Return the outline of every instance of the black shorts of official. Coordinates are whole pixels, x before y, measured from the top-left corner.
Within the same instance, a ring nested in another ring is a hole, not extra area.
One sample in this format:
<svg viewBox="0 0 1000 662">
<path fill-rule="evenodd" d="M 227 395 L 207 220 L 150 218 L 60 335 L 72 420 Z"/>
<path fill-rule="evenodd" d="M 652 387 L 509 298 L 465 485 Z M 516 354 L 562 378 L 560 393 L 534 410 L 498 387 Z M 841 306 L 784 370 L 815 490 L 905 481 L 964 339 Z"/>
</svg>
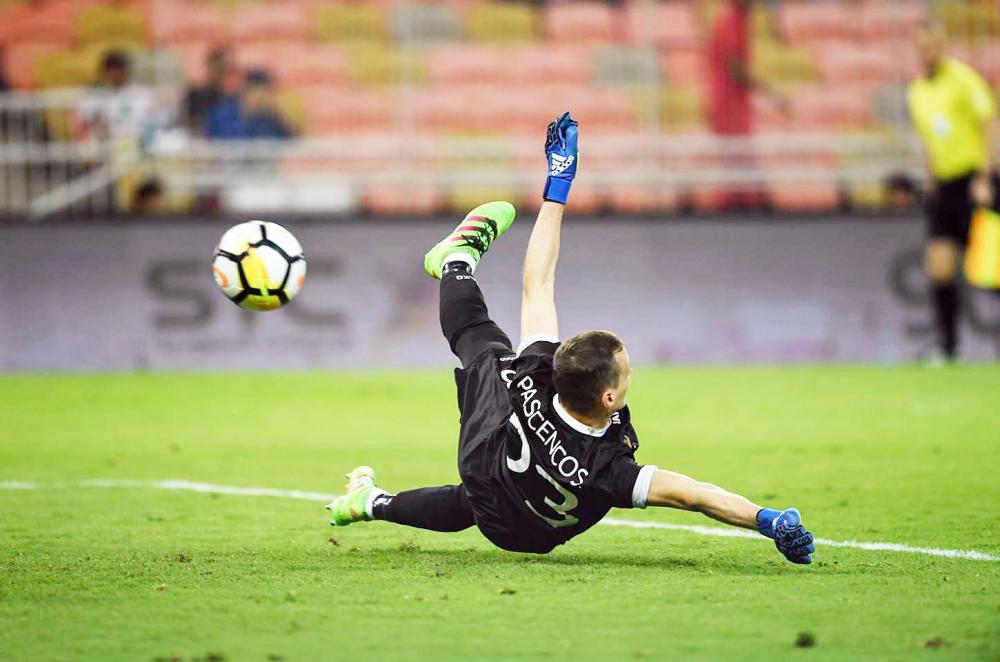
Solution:
<svg viewBox="0 0 1000 662">
<path fill-rule="evenodd" d="M 499 548 L 514 552 L 547 553 L 559 544 L 551 539 L 536 523 L 528 521 L 510 501 L 504 486 L 498 481 L 497 470 L 506 451 L 503 433 L 505 423 L 513 412 L 502 373 L 516 356 L 511 349 L 495 348 L 483 352 L 466 369 L 456 369 L 455 374 L 461 422 L 458 455 L 458 468 L 477 526 L 486 538 Z"/>
<path fill-rule="evenodd" d="M 950 239 L 965 247 L 968 242 L 971 221 L 975 206 L 970 190 L 970 185 L 975 173 L 969 173 L 954 179 L 936 181 L 935 192 L 927 199 L 926 210 L 929 237 L 933 239 Z M 1000 207 L 1000 175 L 994 173 L 991 178 L 994 194 L 994 208 Z"/>
</svg>

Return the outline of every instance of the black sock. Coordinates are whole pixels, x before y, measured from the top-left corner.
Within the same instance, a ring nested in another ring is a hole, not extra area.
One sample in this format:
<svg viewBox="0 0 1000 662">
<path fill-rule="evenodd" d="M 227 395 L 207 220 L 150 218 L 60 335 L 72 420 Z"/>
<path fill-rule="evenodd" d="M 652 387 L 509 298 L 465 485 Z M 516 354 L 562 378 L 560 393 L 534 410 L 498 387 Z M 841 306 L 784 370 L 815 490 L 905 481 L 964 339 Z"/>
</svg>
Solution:
<svg viewBox="0 0 1000 662">
<path fill-rule="evenodd" d="M 376 496 L 373 500 L 372 505 L 372 514 L 373 519 L 380 520 L 386 519 L 385 512 L 386 507 L 391 501 L 394 495 L 387 493 Z"/>
<path fill-rule="evenodd" d="M 459 485 L 408 490 L 395 495 L 380 495 L 373 500 L 372 514 L 373 518 L 423 529 L 444 532 L 460 531 L 474 525 L 474 519 L 463 487 Z"/>
<path fill-rule="evenodd" d="M 932 297 L 939 344 L 942 351 L 947 358 L 953 358 L 957 355 L 958 339 L 958 328 L 959 292 L 956 282 L 949 283 L 935 283 L 932 288 Z"/>
<path fill-rule="evenodd" d="M 442 269 L 442 278 L 448 275 L 461 275 L 472 276 L 472 266 L 463 260 L 453 260 L 445 263 Z"/>
</svg>

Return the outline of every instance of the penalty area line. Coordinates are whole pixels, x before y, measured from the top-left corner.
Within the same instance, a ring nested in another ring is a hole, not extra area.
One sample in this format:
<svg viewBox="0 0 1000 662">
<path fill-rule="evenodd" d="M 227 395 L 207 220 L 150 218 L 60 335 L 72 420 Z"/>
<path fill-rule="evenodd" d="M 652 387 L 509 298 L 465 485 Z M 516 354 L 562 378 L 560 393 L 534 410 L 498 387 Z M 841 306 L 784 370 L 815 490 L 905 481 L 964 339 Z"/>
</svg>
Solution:
<svg viewBox="0 0 1000 662">
<path fill-rule="evenodd" d="M 157 480 L 95 479 L 73 482 L 39 483 L 28 481 L 0 481 L 0 490 L 43 490 L 67 488 L 155 489 L 240 496 L 285 498 L 317 502 L 332 501 L 338 494 L 298 490 L 220 485 L 179 479 Z M 849 548 L 870 551 L 885 551 L 982 561 L 1000 561 L 1000 556 L 972 550 L 956 550 L 914 546 L 898 543 L 853 541 L 839 541 L 816 537 L 817 546 Z M 757 533 L 737 528 L 727 528 L 605 517 L 600 525 L 642 529 L 676 530 L 707 536 L 767 540 Z"/>
</svg>

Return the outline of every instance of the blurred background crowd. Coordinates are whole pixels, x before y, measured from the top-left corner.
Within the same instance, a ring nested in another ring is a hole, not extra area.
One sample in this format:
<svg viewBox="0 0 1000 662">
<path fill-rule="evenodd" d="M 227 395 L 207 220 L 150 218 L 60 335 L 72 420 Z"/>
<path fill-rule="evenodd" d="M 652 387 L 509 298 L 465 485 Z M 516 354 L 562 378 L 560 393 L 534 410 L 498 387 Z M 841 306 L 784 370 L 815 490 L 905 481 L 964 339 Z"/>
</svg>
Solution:
<svg viewBox="0 0 1000 662">
<path fill-rule="evenodd" d="M 0 214 L 11 216 L 256 212 L 424 215 L 465 209 L 481 199 L 500 197 L 537 205 L 542 130 L 554 114 L 570 108 L 581 124 L 584 165 L 574 193 L 573 210 L 582 213 L 657 214 L 740 211 L 779 213 L 912 209 L 918 206 L 925 173 L 907 108 L 906 87 L 922 71 L 916 29 L 931 19 L 945 33 L 948 51 L 1000 90 L 1000 3 L 996 0 L 770 0 L 624 0 L 616 2 L 506 2 L 475 0 L 0 0 Z"/>
</svg>

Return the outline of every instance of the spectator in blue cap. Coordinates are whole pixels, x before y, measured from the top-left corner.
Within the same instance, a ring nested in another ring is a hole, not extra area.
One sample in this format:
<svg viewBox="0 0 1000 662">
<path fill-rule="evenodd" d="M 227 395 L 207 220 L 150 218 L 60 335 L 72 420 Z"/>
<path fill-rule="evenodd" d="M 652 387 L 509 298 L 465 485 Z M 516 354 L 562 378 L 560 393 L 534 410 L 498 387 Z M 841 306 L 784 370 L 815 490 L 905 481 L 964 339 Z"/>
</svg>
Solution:
<svg viewBox="0 0 1000 662">
<path fill-rule="evenodd" d="M 241 93 L 222 100 L 209 112 L 206 124 L 206 133 L 209 138 L 218 139 L 286 139 L 293 137 L 294 133 L 277 109 L 273 79 L 265 70 L 251 70 L 246 75 L 244 85 Z"/>
</svg>

